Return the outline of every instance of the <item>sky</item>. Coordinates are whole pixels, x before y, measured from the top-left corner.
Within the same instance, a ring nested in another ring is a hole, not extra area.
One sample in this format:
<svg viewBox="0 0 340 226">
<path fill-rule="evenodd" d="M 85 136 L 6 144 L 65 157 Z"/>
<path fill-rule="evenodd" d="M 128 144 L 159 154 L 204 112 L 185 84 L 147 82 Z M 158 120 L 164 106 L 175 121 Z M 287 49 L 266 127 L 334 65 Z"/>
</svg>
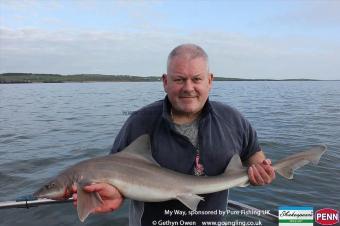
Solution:
<svg viewBox="0 0 340 226">
<path fill-rule="evenodd" d="M 209 56 L 210 70 L 215 76 L 223 77 L 259 79 L 295 79 L 299 78 L 320 79 L 340 79 L 340 0 L 228 0 L 204 1 L 174 0 L 170 1 L 132 0 L 127 1 L 101 0 L 0 0 L 0 73 L 14 72 L 67 74 L 105 74 L 149 76 L 160 76 L 166 72 L 166 61 L 168 53 L 175 47 L 184 43 L 195 43 L 205 49 Z"/>
</svg>

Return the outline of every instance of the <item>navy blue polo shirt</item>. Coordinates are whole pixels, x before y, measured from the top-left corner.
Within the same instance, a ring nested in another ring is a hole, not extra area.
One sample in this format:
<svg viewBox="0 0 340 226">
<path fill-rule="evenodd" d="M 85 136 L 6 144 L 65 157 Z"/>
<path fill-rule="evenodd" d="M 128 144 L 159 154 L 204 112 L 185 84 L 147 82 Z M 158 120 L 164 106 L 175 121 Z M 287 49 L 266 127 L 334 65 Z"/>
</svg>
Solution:
<svg viewBox="0 0 340 226">
<path fill-rule="evenodd" d="M 199 145 L 200 161 L 204 168 L 205 175 L 212 176 L 222 174 L 227 166 L 232 156 L 236 153 L 240 155 L 242 161 L 245 161 L 256 152 L 261 150 L 258 141 L 256 132 L 249 123 L 238 111 L 231 107 L 222 103 L 208 100 L 204 106 L 199 120 L 198 131 L 198 139 Z M 186 174 L 194 175 L 195 160 L 197 151 L 188 138 L 178 133 L 170 119 L 170 114 L 171 104 L 166 96 L 164 100 L 157 101 L 132 113 L 121 129 L 115 140 L 111 153 L 115 153 L 122 150 L 138 137 L 144 134 L 150 134 L 152 154 L 155 160 L 163 167 Z M 167 210 L 182 210 L 186 211 L 190 210 L 177 200 L 170 200 L 170 201 L 154 203 L 132 201 L 130 209 L 130 225 L 137 226 L 137 225 L 150 226 L 152 222 L 165 221 L 179 222 L 180 220 L 189 221 L 195 221 L 198 226 L 203 221 L 220 221 L 224 218 L 220 215 L 199 215 L 187 216 L 174 215 L 170 216 L 164 213 Z M 228 195 L 228 190 L 204 195 L 204 200 L 199 203 L 197 211 L 205 211 L 226 210 Z"/>
</svg>

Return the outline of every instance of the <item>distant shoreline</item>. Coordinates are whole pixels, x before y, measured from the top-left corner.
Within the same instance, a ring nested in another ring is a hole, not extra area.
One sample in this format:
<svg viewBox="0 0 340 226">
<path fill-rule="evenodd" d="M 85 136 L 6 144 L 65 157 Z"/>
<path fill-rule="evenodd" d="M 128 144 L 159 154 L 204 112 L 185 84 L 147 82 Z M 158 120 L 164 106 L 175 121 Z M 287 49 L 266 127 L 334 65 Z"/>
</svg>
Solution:
<svg viewBox="0 0 340 226">
<path fill-rule="evenodd" d="M 141 77 L 143 76 L 119 75 L 112 75 L 90 74 L 79 74 L 71 75 L 49 74 L 45 74 L 23 73 L 4 73 L 0 75 L 0 84 L 26 83 L 63 83 L 82 82 L 86 83 L 91 82 L 150 82 L 161 81 L 161 77 L 153 76 Z M 305 79 L 284 79 L 280 80 L 272 79 L 250 79 L 232 78 L 218 77 L 214 77 L 214 81 L 340 81 L 338 80 L 327 80 Z"/>
</svg>

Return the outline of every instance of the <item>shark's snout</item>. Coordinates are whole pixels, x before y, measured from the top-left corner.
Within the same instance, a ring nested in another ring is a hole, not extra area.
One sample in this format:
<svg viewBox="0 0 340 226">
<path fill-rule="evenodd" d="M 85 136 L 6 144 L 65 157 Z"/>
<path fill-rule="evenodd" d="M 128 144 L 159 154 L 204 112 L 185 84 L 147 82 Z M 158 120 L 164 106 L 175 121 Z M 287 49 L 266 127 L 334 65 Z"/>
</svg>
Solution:
<svg viewBox="0 0 340 226">
<path fill-rule="evenodd" d="M 40 188 L 40 189 L 33 193 L 33 196 L 36 198 L 46 198 L 53 199 L 57 200 L 64 199 L 65 195 L 65 186 L 61 184 L 55 182 L 51 182 Z"/>
</svg>

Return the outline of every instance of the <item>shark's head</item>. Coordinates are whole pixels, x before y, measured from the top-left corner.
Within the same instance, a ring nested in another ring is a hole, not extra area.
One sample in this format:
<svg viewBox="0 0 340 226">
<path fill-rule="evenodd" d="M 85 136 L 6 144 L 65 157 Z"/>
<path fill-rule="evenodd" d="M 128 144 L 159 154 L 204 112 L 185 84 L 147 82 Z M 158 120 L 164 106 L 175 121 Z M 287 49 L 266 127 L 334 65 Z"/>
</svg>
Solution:
<svg viewBox="0 0 340 226">
<path fill-rule="evenodd" d="M 65 183 L 64 182 L 64 181 L 57 177 L 57 178 L 54 179 L 50 181 L 44 185 L 32 195 L 37 198 L 46 198 L 50 199 L 59 200 L 68 198 L 69 194 L 69 192 Z"/>
</svg>

